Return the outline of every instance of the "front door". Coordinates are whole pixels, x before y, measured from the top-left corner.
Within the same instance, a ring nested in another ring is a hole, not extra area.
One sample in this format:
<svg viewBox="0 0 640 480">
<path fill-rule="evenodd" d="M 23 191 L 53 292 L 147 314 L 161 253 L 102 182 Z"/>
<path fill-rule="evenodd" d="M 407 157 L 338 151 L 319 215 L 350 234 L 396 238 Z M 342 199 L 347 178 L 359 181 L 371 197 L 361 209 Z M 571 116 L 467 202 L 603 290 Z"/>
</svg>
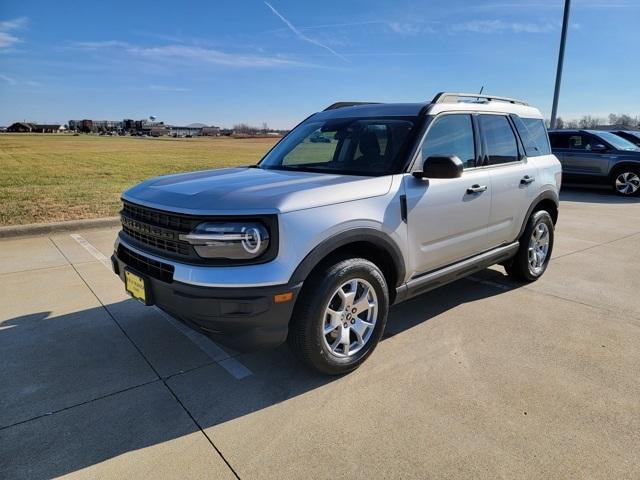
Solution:
<svg viewBox="0 0 640 480">
<path fill-rule="evenodd" d="M 476 144 L 471 114 L 441 114 L 431 124 L 422 144 L 417 164 L 421 166 L 429 156 L 442 155 L 457 155 L 466 167 L 461 177 L 453 179 L 418 179 L 407 173 L 404 179 L 404 188 L 407 199 L 407 215 L 410 255 L 413 274 L 421 274 L 472 256 L 487 249 L 487 227 L 491 201 L 490 179 L 487 170 L 476 168 Z"/>
<path fill-rule="evenodd" d="M 563 155 L 563 170 L 568 176 L 587 181 L 596 177 L 607 177 L 609 166 L 612 156 L 610 151 L 600 149 L 603 147 L 608 148 L 603 141 L 591 135 L 584 133 L 577 133 L 570 135 L 568 140 L 569 144 Z"/>
</svg>

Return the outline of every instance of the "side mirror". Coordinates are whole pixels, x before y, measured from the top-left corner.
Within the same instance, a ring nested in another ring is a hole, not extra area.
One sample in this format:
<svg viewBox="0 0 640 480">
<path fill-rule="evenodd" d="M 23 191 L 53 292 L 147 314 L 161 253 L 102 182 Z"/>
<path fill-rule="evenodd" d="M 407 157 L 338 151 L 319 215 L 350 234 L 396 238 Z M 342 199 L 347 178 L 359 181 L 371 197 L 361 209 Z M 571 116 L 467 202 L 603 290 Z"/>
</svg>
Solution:
<svg viewBox="0 0 640 480">
<path fill-rule="evenodd" d="M 601 144 L 595 144 L 591 146 L 591 150 L 595 152 L 602 152 L 607 150 L 607 148 L 605 145 Z"/>
<path fill-rule="evenodd" d="M 413 172 L 414 177 L 419 178 L 460 178 L 463 172 L 463 163 L 457 156 L 453 155 L 454 156 L 431 156 L 424 160 L 422 171 L 417 171 Z"/>
</svg>

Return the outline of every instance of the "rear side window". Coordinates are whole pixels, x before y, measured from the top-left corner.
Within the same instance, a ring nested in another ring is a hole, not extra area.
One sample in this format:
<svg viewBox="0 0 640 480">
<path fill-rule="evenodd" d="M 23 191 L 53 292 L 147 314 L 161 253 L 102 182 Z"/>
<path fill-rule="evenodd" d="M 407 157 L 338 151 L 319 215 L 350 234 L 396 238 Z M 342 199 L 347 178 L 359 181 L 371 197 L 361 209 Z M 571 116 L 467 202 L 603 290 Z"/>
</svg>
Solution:
<svg viewBox="0 0 640 480">
<path fill-rule="evenodd" d="M 543 120 L 539 119 L 525 118 L 521 118 L 516 115 L 511 115 L 517 130 L 523 143 L 526 155 L 530 157 L 535 156 L 547 155 L 551 153 L 546 129 Z"/>
<path fill-rule="evenodd" d="M 473 129 L 471 116 L 466 114 L 451 114 L 438 117 L 430 128 L 422 147 L 422 161 L 426 160 L 430 156 L 457 156 L 462 162 L 465 168 L 471 168 L 475 166 L 475 150 Z"/>
<path fill-rule="evenodd" d="M 569 135 L 560 133 L 550 133 L 549 136 L 552 148 L 555 149 L 569 149 Z"/>
<path fill-rule="evenodd" d="M 514 162 L 519 160 L 517 141 L 512 128 L 506 116 L 498 115 L 480 115 L 480 123 L 482 132 L 487 146 L 488 164 L 493 165 Z"/>
</svg>

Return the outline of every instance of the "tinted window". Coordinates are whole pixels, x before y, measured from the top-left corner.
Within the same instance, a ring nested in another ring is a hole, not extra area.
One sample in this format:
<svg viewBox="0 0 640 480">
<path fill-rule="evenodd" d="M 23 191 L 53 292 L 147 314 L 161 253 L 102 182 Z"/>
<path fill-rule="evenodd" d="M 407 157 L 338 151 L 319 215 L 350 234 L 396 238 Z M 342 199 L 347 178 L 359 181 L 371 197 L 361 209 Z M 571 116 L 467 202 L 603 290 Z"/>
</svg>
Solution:
<svg viewBox="0 0 640 480">
<path fill-rule="evenodd" d="M 593 139 L 587 135 L 577 134 L 571 134 L 568 138 L 569 148 L 572 150 L 591 150 L 593 144 L 595 139 Z"/>
<path fill-rule="evenodd" d="M 499 115 L 481 115 L 480 118 L 482 131 L 487 145 L 487 152 L 489 159 L 488 164 L 492 165 L 519 161 L 517 142 L 507 117 Z"/>
<path fill-rule="evenodd" d="M 521 118 L 516 115 L 511 115 L 524 146 L 525 151 L 527 156 L 537 156 L 550 154 L 550 148 L 546 128 L 542 119 Z"/>
<path fill-rule="evenodd" d="M 469 115 L 457 114 L 459 115 L 447 115 L 439 117 L 430 128 L 422 147 L 422 159 L 423 161 L 430 156 L 457 156 L 463 163 L 465 168 L 470 168 L 475 166 L 475 156 L 474 137 L 471 116 Z"/>
<path fill-rule="evenodd" d="M 569 135 L 560 133 L 549 133 L 550 142 L 553 149 L 569 149 Z"/>
</svg>

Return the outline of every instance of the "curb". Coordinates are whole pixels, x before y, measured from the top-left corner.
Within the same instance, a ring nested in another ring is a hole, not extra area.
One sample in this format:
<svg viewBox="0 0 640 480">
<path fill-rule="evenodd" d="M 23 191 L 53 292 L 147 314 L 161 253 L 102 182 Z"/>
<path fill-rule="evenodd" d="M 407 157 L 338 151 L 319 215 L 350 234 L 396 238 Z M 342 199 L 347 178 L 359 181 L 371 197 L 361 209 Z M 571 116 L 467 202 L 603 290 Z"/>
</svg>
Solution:
<svg viewBox="0 0 640 480">
<path fill-rule="evenodd" d="M 0 239 L 8 238 L 41 235 L 76 230 L 98 228 L 114 227 L 120 225 L 120 217 L 104 217 L 106 218 L 87 219 L 58 222 L 34 224 L 3 226 L 0 227 Z"/>
</svg>

